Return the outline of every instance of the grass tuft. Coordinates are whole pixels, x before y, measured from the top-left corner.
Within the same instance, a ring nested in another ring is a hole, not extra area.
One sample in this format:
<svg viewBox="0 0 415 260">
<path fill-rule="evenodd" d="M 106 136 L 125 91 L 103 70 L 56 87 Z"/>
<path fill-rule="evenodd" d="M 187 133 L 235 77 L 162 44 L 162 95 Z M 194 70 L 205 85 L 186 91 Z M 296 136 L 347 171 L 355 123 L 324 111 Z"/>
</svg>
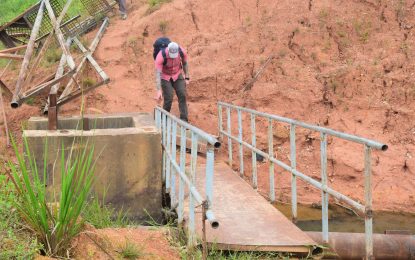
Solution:
<svg viewBox="0 0 415 260">
<path fill-rule="evenodd" d="M 121 257 L 122 257 L 125 259 L 137 259 L 142 258 L 145 254 L 143 246 L 139 246 L 133 243 L 129 240 L 127 239 L 123 245 L 122 244 L 119 250 L 117 250 Z"/>
<path fill-rule="evenodd" d="M 94 146 L 89 146 L 86 144 L 80 149 L 74 150 L 72 147 L 67 155 L 63 144 L 62 144 L 60 156 L 60 171 L 61 179 L 60 190 L 56 191 L 58 198 L 50 203 L 47 202 L 53 198 L 48 198 L 46 190 L 47 182 L 47 139 L 45 143 L 43 165 L 43 171 L 39 172 L 37 164 L 35 159 L 29 148 L 28 142 L 26 138 L 23 139 L 25 154 L 20 152 L 13 138 L 12 141 L 13 146 L 18 163 L 17 166 L 10 162 L 8 167 L 12 170 L 9 176 L 16 190 L 17 199 L 13 204 L 26 226 L 31 230 L 38 240 L 43 246 L 43 254 L 56 257 L 68 257 L 72 239 L 80 233 L 84 225 L 84 221 L 79 218 L 81 212 L 84 207 L 93 182 L 93 178 L 95 165 L 93 161 L 94 151 Z"/>
<path fill-rule="evenodd" d="M 122 209 L 117 211 L 109 205 L 105 205 L 105 194 L 101 202 L 98 198 L 94 198 L 88 202 L 82 214 L 83 219 L 87 222 L 92 225 L 96 228 L 119 227 L 126 227 L 133 224 L 127 217 L 127 212 Z"/>
</svg>

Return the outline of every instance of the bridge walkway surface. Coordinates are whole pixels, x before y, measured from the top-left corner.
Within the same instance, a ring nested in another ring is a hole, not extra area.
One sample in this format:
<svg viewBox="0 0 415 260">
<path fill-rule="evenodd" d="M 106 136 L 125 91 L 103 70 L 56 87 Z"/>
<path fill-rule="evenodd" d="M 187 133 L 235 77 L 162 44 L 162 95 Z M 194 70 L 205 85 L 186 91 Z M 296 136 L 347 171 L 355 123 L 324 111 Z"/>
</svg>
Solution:
<svg viewBox="0 0 415 260">
<path fill-rule="evenodd" d="M 212 210 L 220 224 L 219 228 L 213 229 L 210 225 L 206 224 L 206 239 L 209 246 L 221 250 L 250 251 L 269 251 L 291 253 L 302 253 L 306 254 L 311 253 L 317 244 L 258 193 L 244 180 L 227 165 L 223 162 L 215 163 L 214 170 L 213 201 L 214 201 Z M 195 187 L 200 191 L 204 191 L 205 181 L 205 165 L 198 163 Z M 199 239 L 203 237 L 202 226 L 202 209 L 196 211 L 195 223 L 196 225 L 196 233 Z M 189 214 L 188 199 L 186 199 L 184 217 L 187 221 Z M 202 192 L 202 196 L 206 195 Z"/>
</svg>

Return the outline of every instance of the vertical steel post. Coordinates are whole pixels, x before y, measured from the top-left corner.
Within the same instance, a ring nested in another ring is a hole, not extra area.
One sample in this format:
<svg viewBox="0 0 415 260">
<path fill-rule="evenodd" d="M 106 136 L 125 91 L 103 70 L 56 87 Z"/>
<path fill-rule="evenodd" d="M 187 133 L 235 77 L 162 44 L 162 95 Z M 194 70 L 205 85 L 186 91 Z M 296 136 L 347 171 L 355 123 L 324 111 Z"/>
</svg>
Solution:
<svg viewBox="0 0 415 260">
<path fill-rule="evenodd" d="M 274 202 L 275 200 L 275 177 L 274 164 L 271 160 L 269 163 L 269 177 L 270 187 L 269 194 L 271 202 Z M 268 148 L 269 156 L 272 158 L 274 158 L 273 136 L 273 130 L 272 119 L 269 118 L 268 121 Z"/>
<path fill-rule="evenodd" d="M 364 155 L 365 160 L 364 165 L 365 163 L 365 209 L 366 207 L 365 214 L 365 243 L 366 243 L 365 247 L 366 255 L 365 259 L 373 259 L 373 222 L 372 199 L 372 185 L 371 162 L 371 148 L 365 144 L 365 157 Z"/>
<path fill-rule="evenodd" d="M 176 201 L 176 174 L 175 169 L 172 165 L 171 170 L 171 175 L 170 179 L 171 179 L 170 191 L 171 205 L 175 205 Z M 177 136 L 177 123 L 178 122 L 174 121 L 172 127 L 172 138 L 171 151 L 172 161 L 176 162 L 177 146 L 176 148 Z"/>
<path fill-rule="evenodd" d="M 218 117 L 219 131 L 219 135 L 218 135 L 222 140 L 223 134 L 222 135 L 223 128 L 223 124 L 222 111 L 222 107 L 219 103 L 218 106 Z"/>
<path fill-rule="evenodd" d="M 324 191 L 322 191 L 322 238 L 324 243 L 328 244 L 329 240 L 328 215 L 328 206 L 329 200 L 328 193 Z M 327 134 L 325 133 L 321 133 L 321 180 L 323 187 L 327 187 Z"/>
<path fill-rule="evenodd" d="M 166 153 L 165 149 L 166 143 L 166 116 L 163 112 L 162 115 L 162 122 L 161 129 L 162 139 L 163 157 L 163 163 L 162 172 L 163 182 L 165 182 L 166 178 Z"/>
<path fill-rule="evenodd" d="M 195 246 L 196 242 L 195 227 L 195 208 L 193 195 L 189 190 L 189 214 L 188 233 L 189 233 L 188 238 L 188 246 L 191 247 Z"/>
<path fill-rule="evenodd" d="M 189 189 L 189 227 L 188 225 L 189 235 L 188 244 L 191 248 L 192 247 L 196 244 L 195 231 L 195 210 L 194 199 L 192 194 Z M 190 170 L 191 178 L 191 184 L 195 184 L 196 180 L 197 154 L 198 140 L 198 136 L 193 131 L 192 133 L 191 158 L 191 172 Z"/>
<path fill-rule="evenodd" d="M 160 129 L 160 111 L 157 109 L 154 110 L 155 121 L 157 129 L 161 130 Z"/>
<path fill-rule="evenodd" d="M 196 168 L 197 164 L 198 142 L 198 137 L 196 133 L 192 132 L 192 136 L 191 153 L 191 180 L 193 184 L 195 183 L 196 179 Z"/>
<path fill-rule="evenodd" d="M 206 158 L 206 195 L 209 209 L 212 205 L 213 199 L 213 190 L 214 170 L 214 148 L 212 145 L 208 144 Z"/>
<path fill-rule="evenodd" d="M 171 150 L 170 152 L 171 146 L 171 131 L 172 119 L 169 117 L 167 117 L 167 139 L 165 147 L 167 153 L 171 155 Z M 171 163 L 169 158 L 167 155 L 166 160 L 166 179 L 165 183 L 166 187 L 166 190 L 169 194 L 170 190 L 170 181 Z"/>
<path fill-rule="evenodd" d="M 292 170 L 296 170 L 296 130 L 295 132 L 296 127 L 293 123 L 290 126 L 290 152 L 291 166 Z M 296 181 L 296 177 L 293 173 L 291 176 L 291 187 L 292 195 L 291 193 L 292 199 L 292 220 L 295 224 L 297 221 L 297 192 Z"/>
<path fill-rule="evenodd" d="M 180 152 L 180 171 L 184 173 L 185 172 L 186 154 L 186 143 L 187 139 L 186 132 L 186 128 L 183 126 L 181 126 L 181 131 Z M 184 210 L 184 205 L 185 185 L 184 181 L 180 176 L 179 179 L 179 191 L 178 218 L 178 222 L 179 224 L 183 222 Z"/>
<path fill-rule="evenodd" d="M 257 166 L 256 153 L 253 149 L 252 152 L 252 176 L 253 188 L 256 189 L 258 188 L 257 173 Z M 255 114 L 251 114 L 251 125 L 252 141 L 252 145 L 255 149 L 256 147 L 256 129 Z"/>
<path fill-rule="evenodd" d="M 229 136 L 231 136 L 232 135 L 231 126 L 231 108 L 227 107 L 227 131 Z M 233 164 L 232 145 L 232 139 L 229 137 L 228 138 L 228 146 L 229 160 L 229 164 L 231 167 L 231 169 Z"/>
<path fill-rule="evenodd" d="M 242 119 L 241 110 L 239 109 L 237 110 L 238 118 L 238 131 L 239 135 L 238 136 L 239 146 L 239 150 L 240 168 L 240 174 L 242 178 L 244 175 L 244 170 L 243 151 L 243 147 L 242 143 L 243 139 L 243 132 Z"/>
</svg>

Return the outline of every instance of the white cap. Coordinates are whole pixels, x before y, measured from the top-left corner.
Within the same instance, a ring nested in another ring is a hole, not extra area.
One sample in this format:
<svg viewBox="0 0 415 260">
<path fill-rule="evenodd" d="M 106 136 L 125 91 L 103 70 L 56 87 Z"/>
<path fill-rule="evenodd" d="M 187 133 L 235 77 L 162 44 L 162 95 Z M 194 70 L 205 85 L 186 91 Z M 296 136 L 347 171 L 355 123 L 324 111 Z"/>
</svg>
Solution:
<svg viewBox="0 0 415 260">
<path fill-rule="evenodd" d="M 169 57 L 173 59 L 178 57 L 179 53 L 179 45 L 177 43 L 173 42 L 172 42 L 170 43 L 169 43 L 167 48 L 168 48 Z"/>
</svg>

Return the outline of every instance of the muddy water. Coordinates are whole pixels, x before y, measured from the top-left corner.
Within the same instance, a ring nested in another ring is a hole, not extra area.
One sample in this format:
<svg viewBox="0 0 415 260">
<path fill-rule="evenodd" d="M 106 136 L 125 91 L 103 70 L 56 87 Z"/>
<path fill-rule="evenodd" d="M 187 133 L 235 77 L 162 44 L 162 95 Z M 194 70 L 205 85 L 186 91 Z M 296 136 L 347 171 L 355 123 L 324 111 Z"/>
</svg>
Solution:
<svg viewBox="0 0 415 260">
<path fill-rule="evenodd" d="M 364 233 L 364 218 L 359 217 L 350 210 L 344 208 L 336 205 L 329 207 L 329 232 L 355 232 Z M 405 230 L 409 231 L 413 234 L 415 234 L 415 214 L 388 212 L 374 212 L 374 233 L 384 233 L 385 230 Z M 321 214 L 321 209 L 302 205 L 298 205 L 298 221 L 297 226 L 305 231 L 322 231 Z M 291 218 L 291 205 L 285 204 L 274 204 L 275 207 L 280 210 L 283 214 L 289 218 Z"/>
</svg>

